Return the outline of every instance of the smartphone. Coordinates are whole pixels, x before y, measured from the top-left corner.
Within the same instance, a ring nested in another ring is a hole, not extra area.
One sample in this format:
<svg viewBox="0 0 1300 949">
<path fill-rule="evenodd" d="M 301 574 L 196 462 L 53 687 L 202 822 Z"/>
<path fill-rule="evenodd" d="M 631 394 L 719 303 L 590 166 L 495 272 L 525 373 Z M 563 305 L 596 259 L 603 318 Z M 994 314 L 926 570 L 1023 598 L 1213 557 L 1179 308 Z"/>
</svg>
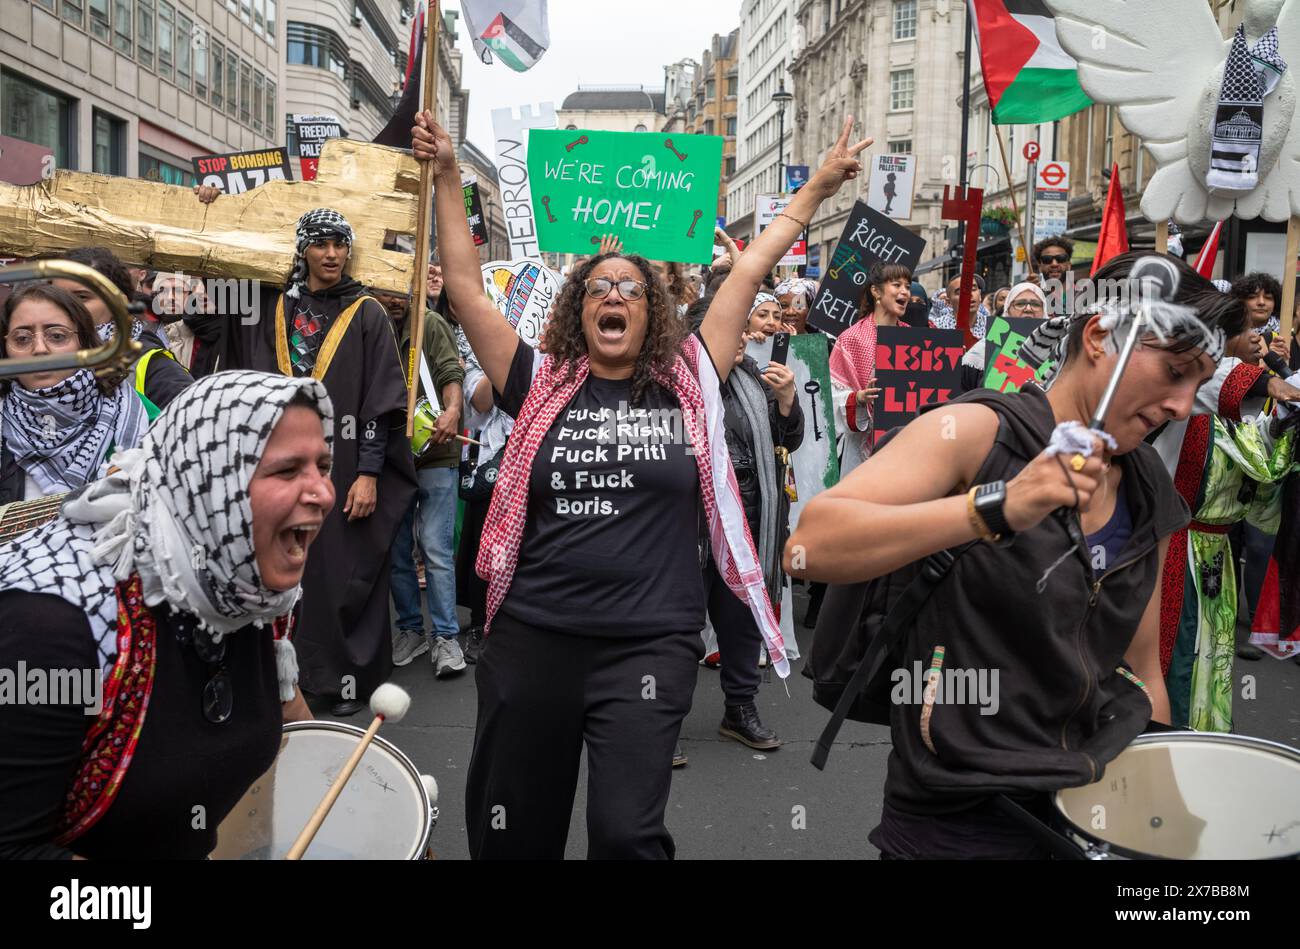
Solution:
<svg viewBox="0 0 1300 949">
<path fill-rule="evenodd" d="M 771 357 L 771 361 L 784 365 L 787 363 L 788 354 L 790 339 L 790 334 L 786 332 L 779 332 L 773 335 L 773 344 Z"/>
</svg>

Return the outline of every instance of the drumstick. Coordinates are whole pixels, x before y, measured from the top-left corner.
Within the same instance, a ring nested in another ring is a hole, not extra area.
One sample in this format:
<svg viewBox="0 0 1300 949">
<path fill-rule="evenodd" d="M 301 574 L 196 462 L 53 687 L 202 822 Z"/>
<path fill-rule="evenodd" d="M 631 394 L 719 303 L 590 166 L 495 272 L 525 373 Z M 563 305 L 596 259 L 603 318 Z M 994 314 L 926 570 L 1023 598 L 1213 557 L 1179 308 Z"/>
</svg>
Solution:
<svg viewBox="0 0 1300 949">
<path fill-rule="evenodd" d="M 407 692 L 395 684 L 385 683 L 376 689 L 370 698 L 370 707 L 375 716 L 369 727 L 321 802 L 285 857 L 288 861 L 301 859 L 375 736 L 381 724 L 387 721 L 396 722 L 401 720 L 409 709 L 411 699 Z"/>
</svg>

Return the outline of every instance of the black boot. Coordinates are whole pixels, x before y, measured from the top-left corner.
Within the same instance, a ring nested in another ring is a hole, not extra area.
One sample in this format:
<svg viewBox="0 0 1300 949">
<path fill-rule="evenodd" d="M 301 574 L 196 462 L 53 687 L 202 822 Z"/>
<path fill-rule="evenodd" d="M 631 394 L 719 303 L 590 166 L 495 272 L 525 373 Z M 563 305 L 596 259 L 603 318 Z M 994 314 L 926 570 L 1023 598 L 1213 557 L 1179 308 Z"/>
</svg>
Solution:
<svg viewBox="0 0 1300 949">
<path fill-rule="evenodd" d="M 483 626 L 471 626 L 462 636 L 462 651 L 467 663 L 476 665 L 483 643 Z"/>
<path fill-rule="evenodd" d="M 775 732 L 763 725 L 757 712 L 755 704 L 751 701 L 741 705 L 726 705 L 723 719 L 719 727 L 719 733 L 732 738 L 752 748 L 760 750 L 776 749 L 781 743 Z"/>
</svg>

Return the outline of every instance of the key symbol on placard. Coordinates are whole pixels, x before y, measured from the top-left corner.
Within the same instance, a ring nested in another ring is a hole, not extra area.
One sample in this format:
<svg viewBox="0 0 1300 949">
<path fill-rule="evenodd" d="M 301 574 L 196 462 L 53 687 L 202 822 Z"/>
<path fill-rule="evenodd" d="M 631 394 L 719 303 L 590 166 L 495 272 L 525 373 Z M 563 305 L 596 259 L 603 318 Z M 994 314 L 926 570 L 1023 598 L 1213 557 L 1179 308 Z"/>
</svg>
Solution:
<svg viewBox="0 0 1300 949">
<path fill-rule="evenodd" d="M 581 144 L 586 144 L 589 140 L 585 134 L 566 146 L 566 152 L 570 152 L 577 146 Z"/>
<path fill-rule="evenodd" d="M 804 386 L 804 391 L 810 395 L 811 411 L 814 427 L 814 436 L 816 441 L 823 440 L 823 434 L 819 425 L 817 408 L 818 402 L 817 396 L 820 391 L 820 383 L 816 380 L 809 380 Z"/>
<path fill-rule="evenodd" d="M 542 203 L 547 215 L 548 221 L 550 223 L 557 223 L 557 218 L 552 213 L 549 206 L 550 196 L 544 196 L 542 199 Z"/>
<path fill-rule="evenodd" d="M 675 148 L 670 137 L 669 139 L 665 139 L 664 144 L 666 148 L 673 152 L 673 153 L 679 160 L 683 162 L 687 159 L 688 155 L 680 152 Z"/>
<path fill-rule="evenodd" d="M 702 210 L 696 210 L 690 227 L 686 236 L 693 239 L 696 226 L 703 213 Z"/>
</svg>

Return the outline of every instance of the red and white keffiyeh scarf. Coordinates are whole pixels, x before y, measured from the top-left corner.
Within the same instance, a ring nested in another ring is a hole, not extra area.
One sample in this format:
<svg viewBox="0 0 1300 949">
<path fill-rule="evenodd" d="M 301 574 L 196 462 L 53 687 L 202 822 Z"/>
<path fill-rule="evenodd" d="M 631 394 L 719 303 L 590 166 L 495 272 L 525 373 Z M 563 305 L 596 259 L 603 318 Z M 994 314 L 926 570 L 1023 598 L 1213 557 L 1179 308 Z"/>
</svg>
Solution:
<svg viewBox="0 0 1300 949">
<path fill-rule="evenodd" d="M 697 464 L 701 495 L 708 521 L 713 555 L 720 574 L 734 594 L 747 604 L 764 638 L 775 670 L 783 678 L 790 674 L 782 635 L 764 584 L 762 568 L 743 511 L 738 486 L 725 442 L 723 404 L 716 369 L 696 336 L 687 337 L 670 376 L 655 375 L 655 381 L 672 392 L 680 404 L 685 430 Z M 546 356 L 534 378 L 502 457 L 476 563 L 476 573 L 488 583 L 486 633 L 511 584 L 526 523 L 531 467 L 545 437 L 562 410 L 572 401 L 590 373 L 586 355 L 577 361 L 572 380 L 566 380 L 567 367 Z"/>
</svg>

